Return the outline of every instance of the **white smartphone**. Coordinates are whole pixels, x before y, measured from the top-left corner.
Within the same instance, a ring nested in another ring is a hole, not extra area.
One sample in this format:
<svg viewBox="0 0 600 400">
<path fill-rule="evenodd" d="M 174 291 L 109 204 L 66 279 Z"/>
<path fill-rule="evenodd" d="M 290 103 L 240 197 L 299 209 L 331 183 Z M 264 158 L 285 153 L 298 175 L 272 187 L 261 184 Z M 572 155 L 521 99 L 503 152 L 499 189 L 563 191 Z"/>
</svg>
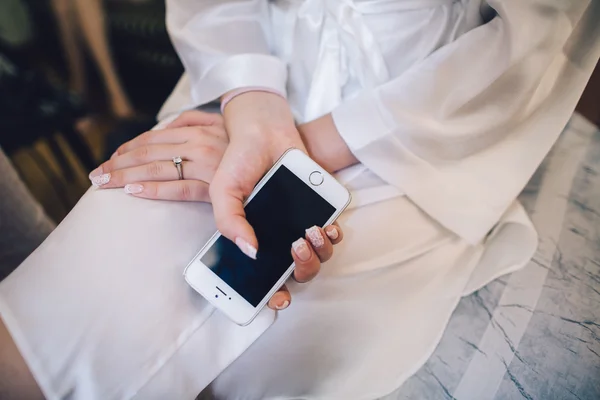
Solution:
<svg viewBox="0 0 600 400">
<path fill-rule="evenodd" d="M 256 233 L 259 246 L 256 260 L 249 258 L 232 242 L 217 232 L 186 267 L 184 276 L 189 285 L 238 325 L 247 325 L 252 321 L 272 296 L 293 272 L 294 264 L 291 252 L 291 244 L 299 238 L 305 236 L 305 230 L 315 225 L 323 227 L 333 223 L 350 202 L 350 192 L 303 152 L 295 148 L 287 151 L 257 185 L 245 204 L 246 218 Z"/>
</svg>

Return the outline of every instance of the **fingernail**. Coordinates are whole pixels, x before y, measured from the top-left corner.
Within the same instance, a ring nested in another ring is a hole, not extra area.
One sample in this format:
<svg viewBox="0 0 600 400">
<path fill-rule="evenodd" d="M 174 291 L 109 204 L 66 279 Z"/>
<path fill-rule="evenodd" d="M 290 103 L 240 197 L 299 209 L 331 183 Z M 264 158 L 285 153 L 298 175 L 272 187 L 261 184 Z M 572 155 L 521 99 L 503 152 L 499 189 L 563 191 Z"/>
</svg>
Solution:
<svg viewBox="0 0 600 400">
<path fill-rule="evenodd" d="M 289 306 L 290 302 L 287 300 L 284 301 L 284 302 L 278 305 L 276 305 L 276 309 L 281 310 L 285 309 Z"/>
<path fill-rule="evenodd" d="M 301 238 L 296 241 L 292 243 L 292 248 L 295 253 L 301 261 L 307 261 L 311 258 L 311 253 L 307 243 L 303 238 Z"/>
<path fill-rule="evenodd" d="M 126 184 L 124 188 L 124 192 L 128 194 L 138 194 L 142 192 L 144 188 L 143 187 L 142 185 L 138 184 Z"/>
<path fill-rule="evenodd" d="M 99 166 L 99 167 L 92 171 L 89 175 L 89 179 L 91 180 L 95 177 L 102 175 L 103 171 L 103 170 L 102 166 Z"/>
<path fill-rule="evenodd" d="M 242 252 L 252 259 L 256 260 L 257 253 L 257 249 L 249 243 L 243 239 L 239 237 L 235 239 L 235 244 L 239 247 Z"/>
<path fill-rule="evenodd" d="M 112 159 L 118 156 L 118 152 L 116 151 L 111 155 L 110 159 Z"/>
<path fill-rule="evenodd" d="M 314 226 L 306 230 L 306 234 L 308 238 L 311 243 L 315 248 L 319 248 L 323 246 L 325 242 L 320 230 L 317 226 Z"/>
<path fill-rule="evenodd" d="M 326 230 L 326 233 L 329 238 L 333 240 L 336 240 L 339 236 L 339 234 L 336 228 L 332 226 L 332 227 Z"/>
<path fill-rule="evenodd" d="M 108 174 L 103 174 L 99 176 L 96 176 L 91 179 L 93 185 L 98 187 L 102 186 L 106 184 L 110 181 L 111 175 L 110 173 L 106 173 Z"/>
</svg>

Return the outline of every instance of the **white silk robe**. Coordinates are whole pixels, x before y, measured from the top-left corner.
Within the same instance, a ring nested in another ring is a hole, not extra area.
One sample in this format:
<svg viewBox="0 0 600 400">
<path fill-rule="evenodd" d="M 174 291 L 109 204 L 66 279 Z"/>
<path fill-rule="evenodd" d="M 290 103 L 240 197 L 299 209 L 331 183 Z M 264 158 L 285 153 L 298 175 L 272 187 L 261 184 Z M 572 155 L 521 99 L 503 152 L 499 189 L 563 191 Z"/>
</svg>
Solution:
<svg viewBox="0 0 600 400">
<path fill-rule="evenodd" d="M 331 111 L 339 132 L 361 163 L 337 174 L 353 193 L 352 207 L 339 219 L 346 236 L 314 282 L 289 285 L 294 301 L 284 313 L 264 310 L 248 328 L 232 324 L 185 284 L 180 274 L 188 261 L 215 230 L 210 206 L 139 200 L 114 190 L 90 191 L 38 250 L 0 285 L 0 314 L 48 399 L 191 399 L 209 384 L 220 399 L 373 399 L 391 392 L 424 363 L 434 349 L 460 297 L 525 264 L 536 249 L 536 232 L 515 199 L 566 124 L 600 54 L 600 2 L 593 0 L 306 0 L 167 0 L 168 29 L 187 71 L 159 115 L 163 125 L 183 110 L 210 102 L 229 90 L 242 86 L 266 86 L 286 93 L 297 120 L 303 123 Z"/>
<path fill-rule="evenodd" d="M 163 118 L 174 112 L 212 101 L 227 91 L 240 86 L 265 86 L 286 93 L 298 122 L 306 122 L 332 111 L 338 131 L 363 165 L 352 169 L 377 177 L 377 192 L 391 197 L 404 194 L 441 225 L 473 244 L 479 243 L 505 213 L 565 126 L 598 58 L 599 23 L 598 6 L 590 0 L 493 0 L 486 2 L 475 0 L 281 0 L 277 1 L 167 0 L 169 31 L 187 72 L 159 115 Z"/>
<path fill-rule="evenodd" d="M 339 133 L 362 164 L 341 172 L 338 177 L 353 190 L 353 207 L 365 214 L 362 229 L 380 231 L 349 235 L 328 273 L 332 275 L 358 274 L 354 288 L 341 281 L 326 290 L 361 292 L 361 285 L 374 285 L 358 297 L 363 305 L 336 305 L 314 318 L 315 310 L 309 306 L 284 316 L 301 320 L 312 314 L 311 323 L 281 323 L 215 382 L 215 391 L 224 397 L 293 396 L 323 398 L 367 398 L 390 391 L 423 362 L 442 333 L 443 323 L 424 335 L 414 317 L 446 321 L 458 295 L 472 292 L 496 277 L 523 266 L 538 245 L 534 229 L 515 199 L 564 128 L 600 55 L 600 9 L 598 2 L 571 0 L 330 0 L 222 1 L 168 0 L 168 29 L 187 72 L 161 112 L 161 117 L 213 100 L 229 90 L 242 86 L 265 86 L 286 93 L 297 121 L 305 123 L 331 111 Z M 295 362 L 265 354 L 299 341 L 318 359 L 344 359 L 346 364 L 324 367 L 320 374 L 333 377 L 322 381 L 313 377 L 317 362 Z M 327 325 L 332 313 L 349 314 L 390 333 L 386 340 L 360 330 L 336 329 L 324 333 L 310 325 Z M 406 314 L 388 310 L 366 319 L 363 312 L 382 307 L 372 292 L 387 284 L 391 286 L 380 301 L 405 304 Z M 419 234 L 418 223 L 433 225 L 445 244 L 407 237 Z M 435 272 L 424 279 L 416 272 L 395 275 L 376 270 L 388 268 L 425 270 L 436 252 Z M 400 197 L 416 206 L 410 212 L 384 201 Z M 369 340 L 377 349 L 352 349 Z M 452 307 L 427 306 L 450 298 Z M 351 344 L 335 346 L 336 337 Z M 446 285 L 436 286 L 434 280 L 445 280 Z M 326 345 L 314 346 L 314 340 L 323 340 Z M 408 363 L 397 361 L 411 353 Z M 367 270 L 381 278 L 365 277 Z M 405 329 L 415 329 L 417 334 L 406 334 Z M 261 365 L 258 373 L 251 372 L 256 364 Z M 309 375 L 295 380 L 289 376 Z M 422 221 L 414 216 L 426 213 Z"/>
</svg>

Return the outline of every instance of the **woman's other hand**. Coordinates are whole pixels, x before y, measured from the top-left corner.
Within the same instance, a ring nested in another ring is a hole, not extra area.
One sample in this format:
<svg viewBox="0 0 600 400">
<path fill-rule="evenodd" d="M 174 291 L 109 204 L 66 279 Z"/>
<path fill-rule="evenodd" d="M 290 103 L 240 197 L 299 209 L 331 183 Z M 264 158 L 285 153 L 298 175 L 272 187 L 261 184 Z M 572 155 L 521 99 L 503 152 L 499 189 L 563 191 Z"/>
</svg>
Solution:
<svg viewBox="0 0 600 400">
<path fill-rule="evenodd" d="M 209 202 L 209 186 L 228 146 L 228 138 L 224 125 L 223 119 L 220 115 L 196 111 L 187 111 L 164 129 L 149 131 L 120 146 L 113 156 L 90 174 L 90 179 L 95 186 L 103 188 L 125 187 L 125 192 L 137 197 L 153 199 Z M 179 180 L 178 172 L 172 159 L 179 156 L 183 159 L 182 166 L 183 180 Z"/>
</svg>

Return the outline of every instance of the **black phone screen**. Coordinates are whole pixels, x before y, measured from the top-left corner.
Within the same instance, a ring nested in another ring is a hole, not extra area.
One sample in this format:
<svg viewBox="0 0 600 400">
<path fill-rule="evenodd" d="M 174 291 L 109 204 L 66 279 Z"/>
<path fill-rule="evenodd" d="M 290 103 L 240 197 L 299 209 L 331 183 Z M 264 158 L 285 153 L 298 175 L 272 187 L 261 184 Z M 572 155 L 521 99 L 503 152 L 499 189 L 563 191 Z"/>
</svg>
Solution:
<svg viewBox="0 0 600 400">
<path fill-rule="evenodd" d="M 280 166 L 268 181 L 245 207 L 247 220 L 254 229 L 258 239 L 259 247 L 256 260 L 249 258 L 230 240 L 221 235 L 200 260 L 247 301 L 256 307 L 290 266 L 293 261 L 291 254 L 291 244 L 299 238 L 305 236 L 305 230 L 315 225 L 323 226 L 335 212 L 335 208 L 284 166 Z"/>
</svg>

